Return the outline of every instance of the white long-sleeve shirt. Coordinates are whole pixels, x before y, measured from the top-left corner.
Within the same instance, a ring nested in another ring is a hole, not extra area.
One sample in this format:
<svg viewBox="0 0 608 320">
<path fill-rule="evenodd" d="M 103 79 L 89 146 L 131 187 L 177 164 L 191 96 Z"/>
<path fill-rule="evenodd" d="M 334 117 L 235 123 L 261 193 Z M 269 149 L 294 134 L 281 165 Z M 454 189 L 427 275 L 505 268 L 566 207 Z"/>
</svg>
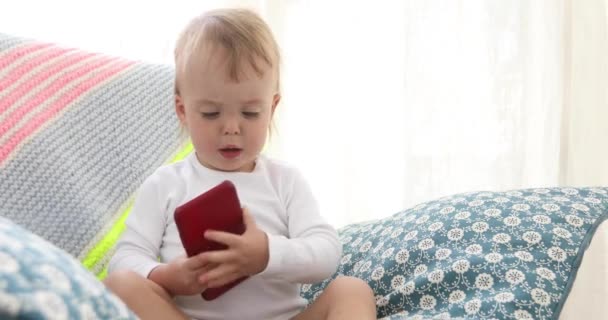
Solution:
<svg viewBox="0 0 608 320">
<path fill-rule="evenodd" d="M 129 269 L 145 277 L 159 264 L 168 262 L 185 253 L 173 217 L 174 209 L 225 180 L 233 181 L 242 206 L 247 207 L 259 228 L 268 234 L 269 258 L 267 267 L 263 272 L 248 279 L 213 301 L 204 301 L 200 295 L 175 297 L 175 303 L 191 318 L 208 320 L 219 319 L 288 319 L 299 313 L 307 303 L 299 294 L 300 284 L 318 282 L 332 275 L 338 266 L 342 248 L 335 230 L 320 215 L 317 203 L 308 185 L 297 170 L 281 162 L 260 156 L 253 171 L 249 173 L 239 172 L 230 173 L 212 170 L 201 165 L 193 153 L 181 162 L 164 166 L 155 171 L 140 187 L 131 213 L 126 222 L 126 229 L 117 245 L 117 249 L 109 264 L 109 272 L 121 269 Z"/>
</svg>

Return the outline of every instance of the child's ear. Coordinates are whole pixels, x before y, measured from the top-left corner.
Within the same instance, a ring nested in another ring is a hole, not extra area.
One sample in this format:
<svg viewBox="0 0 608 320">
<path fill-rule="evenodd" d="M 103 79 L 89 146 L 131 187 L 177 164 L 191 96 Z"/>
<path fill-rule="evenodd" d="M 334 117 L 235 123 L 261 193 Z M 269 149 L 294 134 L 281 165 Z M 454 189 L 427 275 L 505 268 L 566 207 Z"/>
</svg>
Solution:
<svg viewBox="0 0 608 320">
<path fill-rule="evenodd" d="M 281 99 L 281 95 L 278 93 L 274 95 L 272 105 L 271 114 L 273 115 L 275 111 L 275 110 L 279 103 Z"/>
<path fill-rule="evenodd" d="M 179 94 L 175 94 L 175 108 L 176 114 L 180 121 L 184 127 L 186 124 L 185 105 L 183 101 L 183 100 Z"/>
</svg>

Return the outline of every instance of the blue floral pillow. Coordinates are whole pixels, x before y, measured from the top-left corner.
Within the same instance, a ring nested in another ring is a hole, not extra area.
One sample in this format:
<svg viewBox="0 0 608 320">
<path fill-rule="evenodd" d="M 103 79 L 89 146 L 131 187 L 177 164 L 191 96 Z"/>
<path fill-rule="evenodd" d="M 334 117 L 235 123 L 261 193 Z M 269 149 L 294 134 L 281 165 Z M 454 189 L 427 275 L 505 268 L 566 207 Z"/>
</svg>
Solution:
<svg viewBox="0 0 608 320">
<path fill-rule="evenodd" d="M 577 268 L 597 226 L 608 217 L 608 188 L 553 188 L 523 190 L 504 192 L 481 192 L 457 195 L 422 204 L 385 219 L 348 226 L 339 231 L 344 251 L 338 272 L 331 278 L 319 284 L 302 286 L 302 295 L 311 301 L 318 297 L 330 280 L 340 275 L 356 276 L 367 281 L 375 291 L 379 318 L 394 319 L 497 319 L 546 319 L 558 316 L 572 285 Z"/>
<path fill-rule="evenodd" d="M 103 284 L 89 272 L 83 268 L 79 262 L 71 256 L 48 242 L 5 219 L 0 216 L 0 319 L 137 319 L 119 299 L 108 291 Z"/>
</svg>

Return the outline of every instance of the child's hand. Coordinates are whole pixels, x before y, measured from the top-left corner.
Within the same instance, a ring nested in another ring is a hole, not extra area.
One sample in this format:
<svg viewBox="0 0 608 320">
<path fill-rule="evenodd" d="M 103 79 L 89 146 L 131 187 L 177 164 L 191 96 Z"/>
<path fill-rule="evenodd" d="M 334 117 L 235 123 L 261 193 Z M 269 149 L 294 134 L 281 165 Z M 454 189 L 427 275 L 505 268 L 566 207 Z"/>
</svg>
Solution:
<svg viewBox="0 0 608 320">
<path fill-rule="evenodd" d="M 204 253 L 200 255 L 202 261 L 211 265 L 216 265 L 218 266 L 200 276 L 200 282 L 210 288 L 215 288 L 231 282 L 244 276 L 250 276 L 259 273 L 265 269 L 268 263 L 269 258 L 268 247 L 268 239 L 266 233 L 257 227 L 253 218 L 245 207 L 243 210 L 243 215 L 246 231 L 241 235 L 236 235 L 231 233 L 216 231 L 208 231 L 204 234 L 206 239 L 227 245 L 228 249 L 220 251 L 213 251 Z"/>
<path fill-rule="evenodd" d="M 149 278 L 164 287 L 171 296 L 180 295 L 190 295 L 199 294 L 205 290 L 207 286 L 199 280 L 200 276 L 213 269 L 217 266 L 216 265 L 205 263 L 201 255 L 194 256 L 189 258 L 184 255 L 174 260 L 167 264 L 161 265 L 151 271 Z"/>
</svg>

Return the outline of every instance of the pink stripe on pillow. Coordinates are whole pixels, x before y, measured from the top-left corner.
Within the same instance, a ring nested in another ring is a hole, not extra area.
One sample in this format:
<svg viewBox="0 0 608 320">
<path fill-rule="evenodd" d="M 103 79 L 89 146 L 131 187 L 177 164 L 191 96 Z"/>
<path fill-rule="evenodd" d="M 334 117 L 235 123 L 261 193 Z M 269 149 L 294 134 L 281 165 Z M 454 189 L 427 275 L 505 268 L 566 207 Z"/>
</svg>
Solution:
<svg viewBox="0 0 608 320">
<path fill-rule="evenodd" d="M 81 61 L 95 55 L 94 53 L 78 52 L 78 54 L 68 55 L 62 59 L 48 66 L 42 70 L 38 70 L 32 75 L 28 74 L 23 76 L 34 76 L 30 79 L 28 79 L 15 88 L 10 92 L 4 98 L 0 99 L 0 124 L 2 121 L 2 115 L 9 107 L 14 105 L 18 99 L 19 99 L 52 76 L 56 75 L 65 69 L 80 62 Z"/>
<path fill-rule="evenodd" d="M 106 80 L 124 70 L 135 63 L 128 61 L 120 61 L 91 78 L 79 84 L 64 94 L 46 109 L 41 112 L 27 122 L 24 127 L 20 128 L 15 134 L 8 138 L 8 141 L 0 146 L 0 166 L 18 146 L 23 141 L 32 134 L 50 119 L 79 97 L 89 92 L 97 86 L 102 84 Z M 73 79 L 66 77 L 68 81 Z"/>
<path fill-rule="evenodd" d="M 66 49 L 58 47 L 52 47 L 40 54 L 32 57 L 28 60 L 13 69 L 4 77 L 0 79 L 0 91 L 9 86 L 17 81 L 33 69 L 61 55 L 73 50 L 75 49 Z"/>
<path fill-rule="evenodd" d="M 11 65 L 17 60 L 22 57 L 40 50 L 51 46 L 53 44 L 45 43 L 35 43 L 16 47 L 0 54 L 0 70 L 4 69 Z"/>
<path fill-rule="evenodd" d="M 75 69 L 65 73 L 48 85 L 42 90 L 11 113 L 4 121 L 0 122 L 0 137 L 2 137 L 9 129 L 13 127 L 25 116 L 37 107 L 45 102 L 50 100 L 61 90 L 75 81 L 79 81 L 84 76 L 114 60 L 108 57 L 102 57 L 97 61 L 84 64 Z M 0 138 L 0 143 L 1 145 L 4 139 Z"/>
</svg>

